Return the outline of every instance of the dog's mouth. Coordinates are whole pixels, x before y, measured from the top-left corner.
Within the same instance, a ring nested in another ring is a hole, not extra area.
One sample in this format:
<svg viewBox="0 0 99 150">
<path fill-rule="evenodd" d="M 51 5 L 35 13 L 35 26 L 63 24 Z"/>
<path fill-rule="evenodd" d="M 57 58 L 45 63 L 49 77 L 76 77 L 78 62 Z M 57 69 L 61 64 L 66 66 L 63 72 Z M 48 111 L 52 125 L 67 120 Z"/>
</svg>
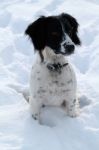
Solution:
<svg viewBox="0 0 99 150">
<path fill-rule="evenodd" d="M 56 53 L 54 54 L 61 54 L 67 56 L 65 55 L 70 55 L 74 53 L 75 47 L 73 46 L 69 46 L 71 47 L 66 47 L 63 51 L 61 50 L 56 51 L 58 50 L 53 51 Z"/>
<path fill-rule="evenodd" d="M 65 52 L 58 51 L 60 52 L 56 51 L 55 50 L 55 54 L 59 54 L 66 55 L 68 54 Z"/>
</svg>

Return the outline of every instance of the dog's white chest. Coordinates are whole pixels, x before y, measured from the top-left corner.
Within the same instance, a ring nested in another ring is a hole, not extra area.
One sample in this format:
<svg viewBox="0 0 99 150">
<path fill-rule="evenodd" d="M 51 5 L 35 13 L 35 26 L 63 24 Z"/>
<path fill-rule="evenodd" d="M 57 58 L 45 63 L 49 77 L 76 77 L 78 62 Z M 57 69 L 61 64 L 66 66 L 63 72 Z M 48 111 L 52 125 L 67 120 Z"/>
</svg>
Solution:
<svg viewBox="0 0 99 150">
<path fill-rule="evenodd" d="M 60 105 L 64 100 L 64 98 L 67 98 L 68 100 L 69 95 L 72 93 L 75 88 L 76 84 L 75 85 L 75 80 L 72 69 L 71 69 L 70 65 L 67 65 L 67 66 L 63 68 L 61 73 L 55 72 L 48 70 L 46 66 L 44 65 L 36 64 L 34 69 L 33 67 L 31 72 L 30 87 L 30 93 L 31 93 L 33 98 L 42 103 L 43 100 L 43 104 L 48 105 Z"/>
</svg>

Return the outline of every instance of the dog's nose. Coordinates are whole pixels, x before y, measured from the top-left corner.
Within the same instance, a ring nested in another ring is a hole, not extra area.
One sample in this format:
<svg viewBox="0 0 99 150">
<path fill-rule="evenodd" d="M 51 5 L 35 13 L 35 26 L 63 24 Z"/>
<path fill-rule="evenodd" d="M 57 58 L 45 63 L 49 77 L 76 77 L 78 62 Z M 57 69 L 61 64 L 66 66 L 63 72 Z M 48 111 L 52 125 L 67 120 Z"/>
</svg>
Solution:
<svg viewBox="0 0 99 150">
<path fill-rule="evenodd" d="M 66 53 L 70 54 L 74 52 L 75 46 L 73 44 L 71 45 L 64 44 L 64 46 Z"/>
<path fill-rule="evenodd" d="M 74 51 L 74 47 L 75 49 L 74 45 L 67 45 L 68 52 L 69 51 Z"/>
<path fill-rule="evenodd" d="M 73 46 L 75 45 L 70 45 L 64 44 L 64 48 L 68 50 L 69 51 L 73 51 L 75 47 Z"/>
</svg>

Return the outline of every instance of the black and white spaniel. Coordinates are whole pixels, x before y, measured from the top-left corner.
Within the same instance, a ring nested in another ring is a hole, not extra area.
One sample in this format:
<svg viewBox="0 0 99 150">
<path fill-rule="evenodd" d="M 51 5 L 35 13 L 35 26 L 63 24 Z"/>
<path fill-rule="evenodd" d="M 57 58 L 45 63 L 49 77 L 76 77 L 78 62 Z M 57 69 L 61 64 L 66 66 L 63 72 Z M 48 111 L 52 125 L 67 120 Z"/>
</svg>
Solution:
<svg viewBox="0 0 99 150">
<path fill-rule="evenodd" d="M 32 42 L 34 46 L 34 48 L 37 53 L 37 57 L 34 63 L 31 71 L 30 84 L 30 97 L 29 101 L 32 114 L 32 115 L 35 119 L 39 119 L 40 109 L 43 106 L 59 106 L 64 107 L 65 110 L 69 116 L 73 117 L 77 116 L 77 115 L 79 111 L 79 105 L 77 97 L 77 84 L 75 74 L 70 64 L 67 59 L 67 56 L 73 53 L 74 53 L 75 47 L 76 45 L 80 45 L 80 40 L 77 34 L 78 30 L 78 23 L 76 19 L 70 15 L 68 14 L 62 13 L 61 15 L 57 16 L 49 16 L 47 17 L 43 16 L 38 19 L 32 23 L 28 26 L 25 32 L 31 39 Z"/>
</svg>

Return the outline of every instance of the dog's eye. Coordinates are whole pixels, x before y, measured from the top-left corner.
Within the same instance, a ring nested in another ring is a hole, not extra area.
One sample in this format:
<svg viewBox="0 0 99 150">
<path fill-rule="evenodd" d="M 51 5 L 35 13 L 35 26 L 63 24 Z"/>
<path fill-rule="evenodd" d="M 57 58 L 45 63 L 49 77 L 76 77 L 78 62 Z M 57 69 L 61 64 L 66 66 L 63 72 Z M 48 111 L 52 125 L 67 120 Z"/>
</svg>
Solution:
<svg viewBox="0 0 99 150">
<path fill-rule="evenodd" d="M 68 35 L 71 36 L 72 36 L 72 33 L 73 27 L 70 31 L 69 29 Z"/>
<path fill-rule="evenodd" d="M 59 36 L 59 33 L 57 32 L 52 32 L 51 35 L 55 36 Z"/>
<path fill-rule="evenodd" d="M 69 37 L 70 36 L 72 35 L 72 31 L 70 30 L 68 33 Z"/>
</svg>

